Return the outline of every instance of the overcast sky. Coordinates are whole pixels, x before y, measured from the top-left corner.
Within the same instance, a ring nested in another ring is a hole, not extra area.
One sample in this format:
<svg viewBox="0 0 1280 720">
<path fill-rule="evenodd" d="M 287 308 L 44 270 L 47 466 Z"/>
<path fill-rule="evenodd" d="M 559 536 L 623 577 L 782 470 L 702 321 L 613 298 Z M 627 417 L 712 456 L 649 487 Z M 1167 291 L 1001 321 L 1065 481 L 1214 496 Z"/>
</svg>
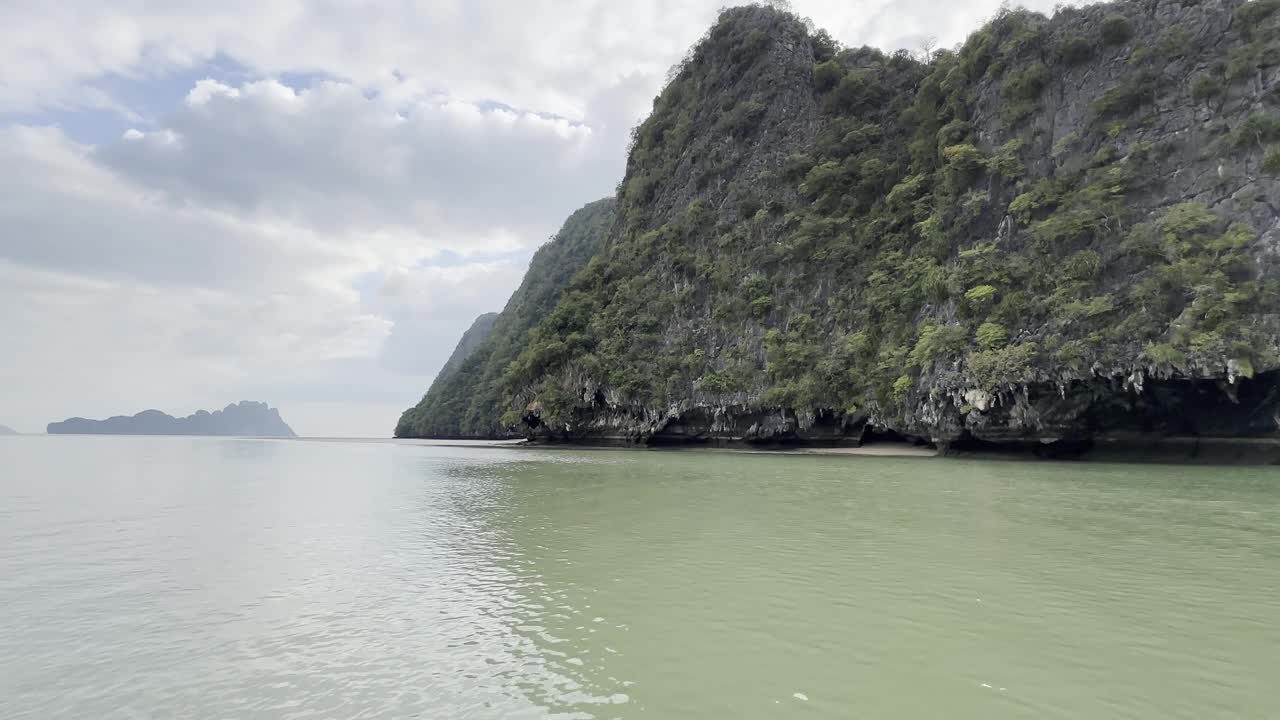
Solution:
<svg viewBox="0 0 1280 720">
<path fill-rule="evenodd" d="M 611 193 L 622 175 L 627 131 L 646 114 L 667 70 L 710 25 L 721 0 L 0 0 L 0 422 L 29 433 L 69 416 L 102 417 L 156 408 L 179 415 L 248 398 L 275 404 L 300 435 L 387 436 L 402 409 L 416 402 L 476 314 L 501 308 L 535 250 L 573 209 Z M 918 48 L 926 37 L 952 46 L 999 8 L 999 0 L 794 0 L 794 8 L 847 44 Z"/>
</svg>

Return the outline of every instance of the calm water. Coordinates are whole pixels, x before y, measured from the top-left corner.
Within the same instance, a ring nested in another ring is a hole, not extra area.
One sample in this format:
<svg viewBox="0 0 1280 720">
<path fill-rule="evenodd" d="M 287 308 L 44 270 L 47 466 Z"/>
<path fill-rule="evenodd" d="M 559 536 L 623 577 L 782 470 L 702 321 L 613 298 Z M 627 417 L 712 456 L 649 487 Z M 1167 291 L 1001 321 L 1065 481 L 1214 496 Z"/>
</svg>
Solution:
<svg viewBox="0 0 1280 720">
<path fill-rule="evenodd" d="M 821 718 L 1280 718 L 1280 471 L 655 452 L 464 449 L 401 444 L 160 438 L 0 437 L 0 716 L 7 718 Z"/>
</svg>

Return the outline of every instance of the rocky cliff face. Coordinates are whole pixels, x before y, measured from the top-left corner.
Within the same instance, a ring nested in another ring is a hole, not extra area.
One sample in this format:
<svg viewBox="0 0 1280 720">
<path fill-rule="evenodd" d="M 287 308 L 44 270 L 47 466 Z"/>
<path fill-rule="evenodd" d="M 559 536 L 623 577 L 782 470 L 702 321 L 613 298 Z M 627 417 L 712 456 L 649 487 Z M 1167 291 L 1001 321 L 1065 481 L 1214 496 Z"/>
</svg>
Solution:
<svg viewBox="0 0 1280 720">
<path fill-rule="evenodd" d="M 1280 0 L 1132 0 L 1061 11 L 1052 18 L 1022 11 L 1004 12 L 959 48 L 922 61 L 867 49 L 843 50 L 786 13 L 759 7 L 729 9 L 679 69 L 636 135 L 611 230 L 598 258 L 581 271 L 502 372 L 505 420 L 542 439 L 642 442 L 857 442 L 876 437 L 908 437 L 948 447 L 1027 446 L 1071 451 L 1101 440 L 1174 436 L 1275 438 L 1280 423 Z"/>
<path fill-rule="evenodd" d="M 116 416 L 103 420 L 75 418 L 49 424 L 46 431 L 50 434 L 116 434 L 139 435 L 191 435 L 269 437 L 295 437 L 295 433 L 282 419 L 277 409 L 269 407 L 266 403 L 243 401 L 211 413 L 203 410 L 183 418 L 177 418 L 157 410 L 149 410 L 130 416 Z"/>
</svg>

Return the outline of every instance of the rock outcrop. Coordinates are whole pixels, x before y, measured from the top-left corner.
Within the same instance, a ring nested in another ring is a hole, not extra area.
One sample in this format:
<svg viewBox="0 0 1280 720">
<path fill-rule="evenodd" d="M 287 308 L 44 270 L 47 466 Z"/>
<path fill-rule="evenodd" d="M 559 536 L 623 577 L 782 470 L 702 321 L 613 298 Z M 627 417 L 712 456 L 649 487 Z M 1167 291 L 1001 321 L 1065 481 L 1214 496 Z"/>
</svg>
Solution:
<svg viewBox="0 0 1280 720">
<path fill-rule="evenodd" d="M 957 49 L 921 59 L 869 49 L 842 49 L 789 14 L 764 6 L 728 9 L 678 70 L 635 135 L 613 222 L 597 256 L 573 277 L 556 304 L 518 340 L 519 352 L 491 370 L 490 428 L 547 440 L 646 443 L 691 442 L 858 443 L 877 438 L 907 439 L 949 449 L 1034 448 L 1039 454 L 1070 454 L 1118 440 L 1143 446 L 1163 438 L 1280 439 L 1280 0 L 1127 0 L 1059 11 L 1054 17 L 1006 10 Z M 454 418 L 454 409 L 438 405 L 422 428 Z"/>
<path fill-rule="evenodd" d="M 181 419 L 156 410 L 147 410 L 131 416 L 116 416 L 103 420 L 75 418 L 49 424 L 46 431 L 50 434 L 115 434 L 138 435 L 192 435 L 270 437 L 295 437 L 295 433 L 283 420 L 277 410 L 264 403 L 244 401 L 211 413 L 203 410 Z"/>
</svg>

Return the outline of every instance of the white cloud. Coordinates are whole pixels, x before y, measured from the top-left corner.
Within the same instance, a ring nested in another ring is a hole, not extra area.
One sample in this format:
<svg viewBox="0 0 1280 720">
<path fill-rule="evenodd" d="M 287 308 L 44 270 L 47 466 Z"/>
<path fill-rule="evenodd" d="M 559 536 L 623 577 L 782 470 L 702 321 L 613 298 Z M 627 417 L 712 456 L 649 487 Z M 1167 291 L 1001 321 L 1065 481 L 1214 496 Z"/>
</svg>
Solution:
<svg viewBox="0 0 1280 720">
<path fill-rule="evenodd" d="M 713 20 L 722 0 L 655 0 L 627 3 L 598 0 L 387 0 L 383 2 L 317 2 L 301 4 L 293 0 L 130 0 L 106 3 L 77 0 L 0 3 L 0 67 L 7 77 L 0 85 L 0 111 L 86 103 L 82 85 L 105 75 L 143 77 L 173 68 L 194 67 L 220 53 L 262 74 L 321 71 L 372 89 L 409 84 L 428 90 L 446 89 L 452 95 L 469 101 L 492 100 L 582 120 L 594 96 L 617 84 L 619 78 L 637 72 L 659 78 Z M 895 49 L 899 44 L 933 36 L 944 46 L 959 42 L 978 21 L 999 9 L 999 0 L 965 0 L 961 2 L 794 0 L 794 8 L 846 42 Z M 1027 5 L 1046 11 L 1052 3 L 1036 0 Z"/>
<path fill-rule="evenodd" d="M 207 78 L 198 81 L 188 93 L 184 101 L 190 106 L 199 106 L 207 103 L 216 96 L 222 96 L 234 98 L 239 96 L 239 90 L 212 79 Z"/>
<path fill-rule="evenodd" d="M 111 170 L 162 191 L 174 201 L 194 201 L 243 216 L 282 218 L 311 227 L 375 230 L 400 236 L 436 235 L 436 245 L 464 252 L 468 247 L 451 242 L 447 236 L 487 231 L 500 211 L 502 223 L 519 231 L 544 230 L 577 206 L 602 194 L 621 170 L 621 150 L 615 145 L 602 146 L 589 126 L 502 108 L 487 108 L 459 100 L 394 102 L 346 82 L 322 81 L 298 91 L 274 80 L 251 82 L 237 88 L 204 79 L 189 93 L 186 106 L 166 120 L 164 127 L 96 151 L 96 158 Z"/>
</svg>

